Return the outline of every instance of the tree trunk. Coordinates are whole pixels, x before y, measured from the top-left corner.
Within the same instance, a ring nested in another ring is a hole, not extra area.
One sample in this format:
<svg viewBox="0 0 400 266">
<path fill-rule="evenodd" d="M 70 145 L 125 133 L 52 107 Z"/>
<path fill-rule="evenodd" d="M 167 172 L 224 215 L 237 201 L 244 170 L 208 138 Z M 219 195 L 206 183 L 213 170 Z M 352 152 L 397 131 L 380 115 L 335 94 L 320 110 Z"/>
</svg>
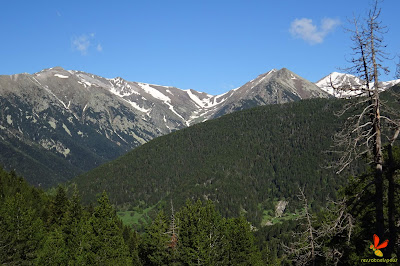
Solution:
<svg viewBox="0 0 400 266">
<path fill-rule="evenodd" d="M 387 162 L 388 168 L 387 174 L 388 186 L 388 214 L 389 236 L 389 242 L 388 246 L 386 250 L 389 255 L 393 253 L 396 241 L 397 241 L 397 236 L 395 220 L 395 184 L 394 180 L 395 168 L 392 147 L 392 145 L 388 145 L 388 164 Z"/>
<path fill-rule="evenodd" d="M 376 211 L 375 209 L 376 215 L 376 234 L 382 238 L 384 234 L 384 223 L 383 200 L 383 161 L 382 152 L 381 135 L 379 111 L 379 106 L 377 106 L 375 113 L 376 117 L 375 118 L 375 122 L 374 129 L 376 136 L 375 135 L 374 153 L 375 175 L 375 203 Z"/>
<path fill-rule="evenodd" d="M 376 234 L 382 238 L 384 234 L 384 224 L 383 201 L 383 161 L 382 150 L 381 131 L 380 110 L 378 74 L 378 68 L 376 60 L 375 41 L 374 31 L 376 17 L 370 17 L 371 21 L 369 22 L 370 38 L 371 52 L 373 68 L 374 88 L 374 115 L 375 117 L 373 125 L 373 133 L 375 134 L 374 141 L 374 150 L 373 148 L 375 171 L 375 183 L 376 193 L 375 197 L 376 217 Z"/>
</svg>

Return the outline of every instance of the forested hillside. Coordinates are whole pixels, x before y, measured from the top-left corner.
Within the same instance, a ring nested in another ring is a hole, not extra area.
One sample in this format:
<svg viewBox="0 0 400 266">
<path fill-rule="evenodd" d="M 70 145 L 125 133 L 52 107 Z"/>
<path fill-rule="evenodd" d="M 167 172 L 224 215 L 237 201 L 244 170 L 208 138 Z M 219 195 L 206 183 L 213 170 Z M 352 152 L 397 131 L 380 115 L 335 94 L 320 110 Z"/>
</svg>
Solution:
<svg viewBox="0 0 400 266">
<path fill-rule="evenodd" d="M 342 107 L 343 100 L 314 99 L 280 105 L 259 107 L 235 113 L 157 138 L 117 159 L 101 166 L 73 180 L 83 195 L 84 203 L 92 202 L 104 189 L 110 196 L 110 201 L 120 206 L 139 207 L 143 209 L 157 205 L 161 207 L 172 199 L 179 208 L 187 199 L 209 199 L 215 202 L 218 210 L 226 217 L 237 216 L 242 213 L 258 228 L 268 214 L 274 216 L 275 206 L 280 201 L 288 201 L 285 213 L 294 213 L 301 208 L 297 198 L 298 188 L 303 187 L 313 210 L 318 210 L 326 201 L 327 197 L 335 198 L 335 193 L 345 180 L 342 176 L 336 176 L 333 170 L 324 168 L 332 157 L 327 151 L 331 148 L 333 135 L 341 124 L 340 119 L 333 114 Z"/>
</svg>

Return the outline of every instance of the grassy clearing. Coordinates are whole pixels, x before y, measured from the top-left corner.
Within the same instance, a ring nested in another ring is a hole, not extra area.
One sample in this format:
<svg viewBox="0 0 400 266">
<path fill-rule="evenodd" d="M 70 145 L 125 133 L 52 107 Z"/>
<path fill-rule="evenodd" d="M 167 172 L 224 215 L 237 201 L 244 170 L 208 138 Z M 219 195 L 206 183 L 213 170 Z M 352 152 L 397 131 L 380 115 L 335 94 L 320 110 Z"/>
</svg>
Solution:
<svg viewBox="0 0 400 266">
<path fill-rule="evenodd" d="M 301 216 L 302 211 L 296 211 L 296 213 L 285 213 L 280 217 L 275 217 L 273 212 L 270 210 L 265 210 L 263 214 L 263 218 L 261 224 L 262 226 L 273 225 L 279 223 L 281 223 L 286 220 L 293 220 Z"/>
<path fill-rule="evenodd" d="M 137 210 L 131 211 L 118 211 L 117 213 L 118 217 L 122 220 L 123 224 L 135 227 L 136 229 L 142 228 L 150 222 L 151 222 L 151 217 L 149 216 L 149 212 L 153 210 L 156 206 L 157 204 L 144 209 L 136 208 L 135 209 Z"/>
</svg>

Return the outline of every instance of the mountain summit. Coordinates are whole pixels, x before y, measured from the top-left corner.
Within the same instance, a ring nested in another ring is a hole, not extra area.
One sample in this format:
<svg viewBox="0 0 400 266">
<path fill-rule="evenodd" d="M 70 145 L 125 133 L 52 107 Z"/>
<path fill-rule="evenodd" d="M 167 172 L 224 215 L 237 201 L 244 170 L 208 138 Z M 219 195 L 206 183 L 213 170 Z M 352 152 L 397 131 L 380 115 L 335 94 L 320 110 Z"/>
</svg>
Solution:
<svg viewBox="0 0 400 266">
<path fill-rule="evenodd" d="M 285 68 L 278 70 L 273 69 L 261 75 L 238 88 L 229 91 L 223 94 L 215 96 L 210 99 L 211 104 L 204 106 L 199 115 L 203 121 L 211 118 L 215 118 L 228 113 L 256 106 L 270 104 L 278 104 L 311 98 L 326 98 L 330 96 L 314 84 Z"/>
<path fill-rule="evenodd" d="M 319 88 L 331 95 L 337 97 L 342 98 L 361 94 L 360 91 L 356 91 L 340 92 L 336 91 L 332 88 L 331 83 L 337 88 L 347 86 L 354 88 L 362 87 L 365 82 L 359 78 L 353 75 L 335 72 L 333 72 L 326 76 L 315 83 Z M 400 83 L 400 79 L 396 79 L 398 80 L 393 80 L 379 83 L 379 90 L 385 90 L 399 83 Z M 373 82 L 371 82 L 370 87 L 374 86 Z"/>
</svg>

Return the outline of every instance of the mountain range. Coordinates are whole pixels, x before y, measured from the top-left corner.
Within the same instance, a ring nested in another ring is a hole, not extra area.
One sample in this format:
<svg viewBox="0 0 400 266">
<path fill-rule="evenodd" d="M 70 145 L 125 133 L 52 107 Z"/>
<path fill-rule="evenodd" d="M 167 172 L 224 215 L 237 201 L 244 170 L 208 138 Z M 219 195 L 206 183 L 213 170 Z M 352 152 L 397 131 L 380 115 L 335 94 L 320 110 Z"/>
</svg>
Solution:
<svg viewBox="0 0 400 266">
<path fill-rule="evenodd" d="M 80 71 L 66 70 L 60 67 L 55 67 L 32 74 L 1 75 L 0 78 L 0 163 L 7 169 L 16 169 L 32 184 L 47 187 L 69 179 L 115 158 L 155 138 L 183 128 L 233 112 L 261 105 L 286 103 L 311 98 L 328 98 L 332 96 L 323 79 L 315 84 L 301 77 L 287 69 L 273 70 L 259 76 L 240 87 L 216 96 L 193 90 L 182 90 L 174 87 L 127 81 L 120 77 L 110 79 Z"/>
</svg>

